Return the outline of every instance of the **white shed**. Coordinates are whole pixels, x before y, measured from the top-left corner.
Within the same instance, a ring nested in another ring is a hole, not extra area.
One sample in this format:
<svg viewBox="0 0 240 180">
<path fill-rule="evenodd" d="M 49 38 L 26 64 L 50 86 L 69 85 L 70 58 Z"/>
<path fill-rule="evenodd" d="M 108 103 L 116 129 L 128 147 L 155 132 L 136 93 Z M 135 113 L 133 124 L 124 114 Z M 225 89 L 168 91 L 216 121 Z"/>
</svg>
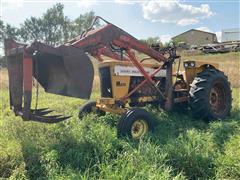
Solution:
<svg viewBox="0 0 240 180">
<path fill-rule="evenodd" d="M 222 42 L 236 41 L 240 41 L 240 28 L 233 28 L 231 29 L 223 29 L 222 32 Z"/>
</svg>

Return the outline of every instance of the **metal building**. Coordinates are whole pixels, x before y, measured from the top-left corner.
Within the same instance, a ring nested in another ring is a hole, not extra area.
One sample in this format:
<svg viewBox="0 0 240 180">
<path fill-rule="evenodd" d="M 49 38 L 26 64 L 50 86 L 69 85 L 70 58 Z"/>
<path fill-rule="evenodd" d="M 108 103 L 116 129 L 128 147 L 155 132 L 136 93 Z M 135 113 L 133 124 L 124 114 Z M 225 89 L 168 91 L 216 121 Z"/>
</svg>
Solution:
<svg viewBox="0 0 240 180">
<path fill-rule="evenodd" d="M 184 42 L 190 46 L 194 45 L 198 45 L 209 44 L 213 44 L 218 42 L 217 39 L 217 37 L 215 33 L 208 32 L 194 29 L 191 29 L 178 35 L 172 38 L 173 41 L 182 42 Z"/>
<path fill-rule="evenodd" d="M 240 28 L 234 28 L 230 29 L 223 29 L 222 32 L 222 42 L 229 42 L 236 41 L 240 41 Z"/>
</svg>

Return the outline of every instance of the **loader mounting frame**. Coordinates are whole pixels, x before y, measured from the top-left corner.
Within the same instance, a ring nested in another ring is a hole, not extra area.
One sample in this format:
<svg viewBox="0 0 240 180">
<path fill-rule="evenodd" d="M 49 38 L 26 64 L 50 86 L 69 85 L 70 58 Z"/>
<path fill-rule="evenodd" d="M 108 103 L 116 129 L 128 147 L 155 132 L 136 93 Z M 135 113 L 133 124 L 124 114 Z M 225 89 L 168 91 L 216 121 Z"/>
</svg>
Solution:
<svg viewBox="0 0 240 180">
<path fill-rule="evenodd" d="M 50 86 L 40 79 L 41 77 L 36 76 L 36 62 L 42 63 L 41 58 L 36 60 L 35 57 L 36 54 L 45 55 L 53 55 L 57 57 L 63 57 L 63 63 L 71 67 L 78 61 L 76 61 L 69 65 L 69 54 L 76 54 L 80 50 L 79 56 L 86 59 L 85 62 L 89 61 L 86 56 L 86 53 L 94 57 L 100 62 L 104 61 L 103 55 L 119 61 L 129 61 L 136 67 L 145 79 L 139 84 L 135 88 L 120 99 L 115 99 L 113 103 L 118 102 L 120 105 L 125 103 L 129 97 L 146 83 L 158 92 L 159 98 L 165 104 L 164 106 L 166 110 L 170 111 L 173 105 L 172 66 L 175 59 L 177 58 L 176 53 L 170 54 L 170 57 L 166 58 L 162 53 L 151 48 L 139 41 L 135 38 L 118 27 L 97 16 L 88 30 L 79 36 L 60 46 L 54 47 L 38 42 L 27 45 L 10 40 L 5 40 L 5 53 L 8 59 L 9 74 L 10 104 L 16 115 L 20 116 L 25 120 L 30 120 L 48 123 L 53 123 L 65 120 L 70 117 L 60 116 L 44 116 L 52 110 L 42 109 L 31 109 L 32 87 L 33 75 L 43 85 Z M 89 90 L 93 86 L 89 84 L 84 92 L 78 92 L 80 89 L 71 84 L 65 84 L 63 89 L 60 93 L 56 88 L 46 90 L 47 92 L 69 96 L 84 98 L 89 98 Z M 148 74 L 141 63 L 136 57 L 134 51 L 138 51 L 147 55 L 154 60 L 162 64 L 152 74 Z M 165 68 L 167 73 L 166 80 L 166 91 L 162 92 L 157 86 L 157 82 L 153 80 L 154 75 L 158 73 L 163 68 Z M 103 105 L 101 99 L 97 105 L 97 106 L 105 110 L 120 114 L 126 110 L 120 107 L 109 106 L 109 104 Z M 11 78 L 17 73 L 21 79 L 18 79 L 19 83 L 22 79 L 22 87 L 17 89 L 14 85 L 14 78 Z M 97 29 L 93 29 L 95 22 L 100 20 L 104 21 L 106 25 Z M 91 72 L 86 72 L 87 75 L 90 82 L 93 78 Z M 77 79 L 76 75 L 72 75 L 72 79 L 76 80 Z M 13 63 L 17 63 L 17 67 L 14 67 Z M 81 69 L 86 68 L 79 65 Z M 18 68 L 22 66 L 22 71 Z M 22 104 L 22 97 L 23 96 L 24 101 Z M 50 60 L 45 63 L 50 63 L 51 59 Z"/>
</svg>

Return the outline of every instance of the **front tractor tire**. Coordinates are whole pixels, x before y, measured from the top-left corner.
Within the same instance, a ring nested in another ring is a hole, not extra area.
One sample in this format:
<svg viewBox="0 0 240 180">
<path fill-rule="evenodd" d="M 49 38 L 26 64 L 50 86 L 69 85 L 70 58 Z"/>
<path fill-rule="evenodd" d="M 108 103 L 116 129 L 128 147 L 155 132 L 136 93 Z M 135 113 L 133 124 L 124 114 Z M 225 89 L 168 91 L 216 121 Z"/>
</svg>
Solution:
<svg viewBox="0 0 240 180">
<path fill-rule="evenodd" d="M 190 86 L 191 87 L 189 92 L 190 98 L 190 106 L 192 111 L 193 117 L 198 118 L 200 118 L 205 120 L 218 119 L 224 119 L 230 114 L 232 98 L 231 93 L 230 83 L 228 81 L 227 76 L 224 75 L 224 73 L 218 70 L 214 69 L 205 69 L 205 70 L 199 73 L 195 78 Z"/>
<path fill-rule="evenodd" d="M 135 139 L 139 139 L 148 133 L 153 131 L 155 126 L 155 122 L 151 114 L 145 110 L 141 108 L 134 108 L 127 110 L 121 117 L 119 121 L 117 129 L 118 137 L 129 137 Z"/>
<path fill-rule="evenodd" d="M 88 101 L 81 106 L 79 112 L 79 116 L 78 114 L 79 119 L 83 118 L 84 116 L 88 114 L 93 113 L 98 114 L 96 115 L 101 116 L 105 115 L 105 112 L 101 110 L 96 107 L 96 101 L 94 100 L 90 100 Z"/>
</svg>

